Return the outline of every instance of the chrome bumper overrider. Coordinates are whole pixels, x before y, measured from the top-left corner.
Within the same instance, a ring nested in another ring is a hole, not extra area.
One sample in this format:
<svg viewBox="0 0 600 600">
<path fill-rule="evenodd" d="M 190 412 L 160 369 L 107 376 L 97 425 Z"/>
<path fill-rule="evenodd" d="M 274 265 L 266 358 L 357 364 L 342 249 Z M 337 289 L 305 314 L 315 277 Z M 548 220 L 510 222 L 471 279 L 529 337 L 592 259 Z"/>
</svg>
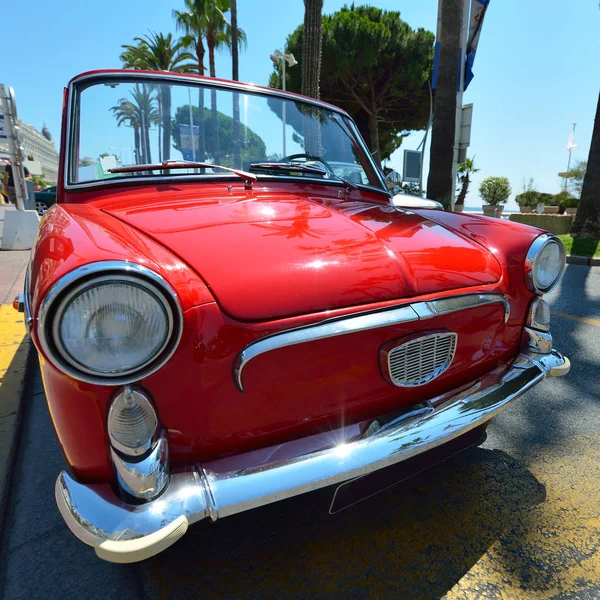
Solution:
<svg viewBox="0 0 600 600">
<path fill-rule="evenodd" d="M 213 520 L 361 476 L 404 460 L 441 445 L 488 421 L 515 399 L 548 376 L 566 374 L 570 362 L 554 349 L 546 355 L 528 351 L 520 354 L 516 360 L 487 374 L 466 390 L 434 399 L 427 404 L 428 411 L 421 408 L 347 444 L 279 461 L 248 466 L 248 454 L 240 463 L 244 467 L 235 468 L 235 457 L 229 458 L 227 470 L 217 461 L 172 473 L 165 491 L 152 501 L 136 505 L 124 503 L 108 484 L 86 485 L 79 483 L 64 471 L 58 477 L 55 490 L 58 507 L 68 526 L 79 539 L 94 547 L 99 557 L 116 562 L 131 562 L 148 558 L 169 546 L 186 532 L 188 525 L 208 517 Z"/>
</svg>

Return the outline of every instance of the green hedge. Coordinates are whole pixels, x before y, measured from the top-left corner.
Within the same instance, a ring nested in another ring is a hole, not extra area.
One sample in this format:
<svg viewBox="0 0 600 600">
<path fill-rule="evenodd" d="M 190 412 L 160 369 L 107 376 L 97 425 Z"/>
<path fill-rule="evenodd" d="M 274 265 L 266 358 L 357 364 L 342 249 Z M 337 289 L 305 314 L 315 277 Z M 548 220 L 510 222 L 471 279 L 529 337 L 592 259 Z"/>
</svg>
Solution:
<svg viewBox="0 0 600 600">
<path fill-rule="evenodd" d="M 516 213 L 510 215 L 509 219 L 516 222 L 540 228 L 558 235 L 569 233 L 571 228 L 574 217 L 569 215 L 544 214 L 522 213 Z"/>
</svg>

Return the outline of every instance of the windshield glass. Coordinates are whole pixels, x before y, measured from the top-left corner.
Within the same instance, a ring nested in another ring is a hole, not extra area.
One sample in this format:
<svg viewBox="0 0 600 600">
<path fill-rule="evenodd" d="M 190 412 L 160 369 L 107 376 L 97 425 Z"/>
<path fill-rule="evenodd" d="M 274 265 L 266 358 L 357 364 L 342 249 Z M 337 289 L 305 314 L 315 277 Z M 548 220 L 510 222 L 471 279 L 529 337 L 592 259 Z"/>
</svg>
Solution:
<svg viewBox="0 0 600 600">
<path fill-rule="evenodd" d="M 351 121 L 341 113 L 307 103 L 285 99 L 259 92 L 249 92 L 197 83 L 192 80 L 179 82 L 166 79 L 144 77 L 126 78 L 103 78 L 76 90 L 73 102 L 70 150 L 68 156 L 68 184 L 152 177 L 232 178 L 232 174 L 215 168 L 182 167 L 181 162 L 209 163 L 252 173 L 259 179 L 308 179 L 340 184 L 340 177 L 353 185 L 361 185 L 386 190 L 380 176 L 358 137 Z M 138 171 L 126 167 L 147 166 Z"/>
</svg>

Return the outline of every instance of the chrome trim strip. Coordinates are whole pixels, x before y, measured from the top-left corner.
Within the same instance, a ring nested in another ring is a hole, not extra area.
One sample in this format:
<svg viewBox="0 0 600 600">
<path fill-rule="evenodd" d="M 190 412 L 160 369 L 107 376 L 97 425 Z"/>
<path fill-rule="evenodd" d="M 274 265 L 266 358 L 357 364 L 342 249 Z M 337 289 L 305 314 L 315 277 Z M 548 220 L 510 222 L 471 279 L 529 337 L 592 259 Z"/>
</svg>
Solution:
<svg viewBox="0 0 600 600">
<path fill-rule="evenodd" d="M 529 289 L 539 295 L 552 291 L 559 283 L 566 267 L 566 251 L 563 242 L 557 236 L 550 234 L 542 234 L 536 238 L 530 247 L 526 255 L 524 267 L 526 284 Z M 554 242 L 558 245 L 562 260 L 562 267 L 560 271 L 552 285 L 545 289 L 540 289 L 536 286 L 533 274 L 536 258 L 545 246 L 549 242 Z"/>
<path fill-rule="evenodd" d="M 248 362 L 264 353 L 289 346 L 331 337 L 408 322 L 427 319 L 491 303 L 501 302 L 505 308 L 505 323 L 510 315 L 510 306 L 503 294 L 469 294 L 425 302 L 421 302 L 385 308 L 376 312 L 360 313 L 334 320 L 328 320 L 301 328 L 284 331 L 258 340 L 250 344 L 239 353 L 234 362 L 233 371 L 234 381 L 239 390 L 243 393 L 242 372 Z"/>
<path fill-rule="evenodd" d="M 446 401 L 426 411 L 418 418 L 401 419 L 382 428 L 366 438 L 306 454 L 267 463 L 260 461 L 248 462 L 248 455 L 239 455 L 240 466 L 223 465 L 218 460 L 173 474 L 162 495 L 153 501 L 137 505 L 124 503 L 107 484 L 83 485 L 63 471 L 55 484 L 55 494 L 58 507 L 69 528 L 81 541 L 98 549 L 107 539 L 114 543 L 102 546 L 112 550 L 102 553 L 102 558 L 123 562 L 123 553 L 128 554 L 128 562 L 146 558 L 161 551 L 165 546 L 152 538 L 179 518 L 190 524 L 208 517 L 221 518 L 368 474 L 440 446 L 488 421 L 502 411 L 506 406 L 552 373 L 552 369 L 565 365 L 569 362 L 554 350 L 550 355 L 520 354 L 512 364 L 503 365 L 479 379 L 469 390 L 447 395 Z M 140 544 L 146 549 L 143 555 L 138 555 Z"/>
<path fill-rule="evenodd" d="M 82 266 L 66 274 L 53 285 L 42 300 L 38 313 L 38 336 L 42 350 L 48 359 L 61 370 L 77 380 L 102 385 L 122 385 L 135 382 L 157 371 L 167 362 L 176 350 L 183 332 L 183 314 L 177 294 L 163 277 L 146 267 L 138 264 L 121 261 L 101 261 Z M 73 287 L 83 278 L 88 278 L 91 282 L 94 277 L 104 278 L 110 274 L 130 278 L 135 281 L 153 284 L 155 293 L 166 296 L 169 301 L 172 323 L 165 347 L 160 350 L 165 354 L 160 357 L 160 352 L 148 363 L 137 368 L 133 372 L 117 375 L 85 372 L 68 363 L 60 353 L 55 353 L 49 336 L 53 334 L 48 328 L 54 329 L 54 324 L 48 320 L 56 301 L 60 300 L 59 309 L 62 304 L 64 294 L 71 292 Z"/>
<path fill-rule="evenodd" d="M 114 448 L 110 448 L 111 457 L 116 471 L 118 482 L 122 489 L 132 497 L 148 501 L 160 494 L 168 483 L 170 477 L 169 462 L 169 451 L 167 438 L 163 430 L 151 453 L 146 457 L 138 461 L 127 460 L 116 452 Z"/>
<path fill-rule="evenodd" d="M 27 265 L 24 283 L 24 317 L 25 325 L 27 333 L 31 332 L 30 331 L 33 320 L 31 309 L 30 284 L 30 264 Z"/>
</svg>

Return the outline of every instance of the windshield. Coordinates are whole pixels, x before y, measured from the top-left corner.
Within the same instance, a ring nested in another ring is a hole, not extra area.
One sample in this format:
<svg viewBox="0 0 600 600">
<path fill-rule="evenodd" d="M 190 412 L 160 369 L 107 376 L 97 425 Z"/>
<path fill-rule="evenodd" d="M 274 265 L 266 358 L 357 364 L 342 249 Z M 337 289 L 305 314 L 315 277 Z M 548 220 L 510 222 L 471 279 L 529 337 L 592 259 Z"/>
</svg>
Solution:
<svg viewBox="0 0 600 600">
<path fill-rule="evenodd" d="M 309 179 L 340 185 L 342 179 L 351 186 L 366 186 L 383 191 L 385 187 L 352 122 L 341 113 L 308 103 L 280 98 L 266 93 L 241 91 L 228 87 L 212 86 L 191 80 L 178 82 L 173 80 L 138 76 L 107 78 L 76 88 L 73 100 L 70 142 L 67 171 L 68 185 L 124 179 L 157 178 L 232 179 L 233 174 L 216 166 L 252 173 L 258 179 Z M 186 162 L 215 164 L 215 168 L 195 165 L 181 165 Z"/>
</svg>

